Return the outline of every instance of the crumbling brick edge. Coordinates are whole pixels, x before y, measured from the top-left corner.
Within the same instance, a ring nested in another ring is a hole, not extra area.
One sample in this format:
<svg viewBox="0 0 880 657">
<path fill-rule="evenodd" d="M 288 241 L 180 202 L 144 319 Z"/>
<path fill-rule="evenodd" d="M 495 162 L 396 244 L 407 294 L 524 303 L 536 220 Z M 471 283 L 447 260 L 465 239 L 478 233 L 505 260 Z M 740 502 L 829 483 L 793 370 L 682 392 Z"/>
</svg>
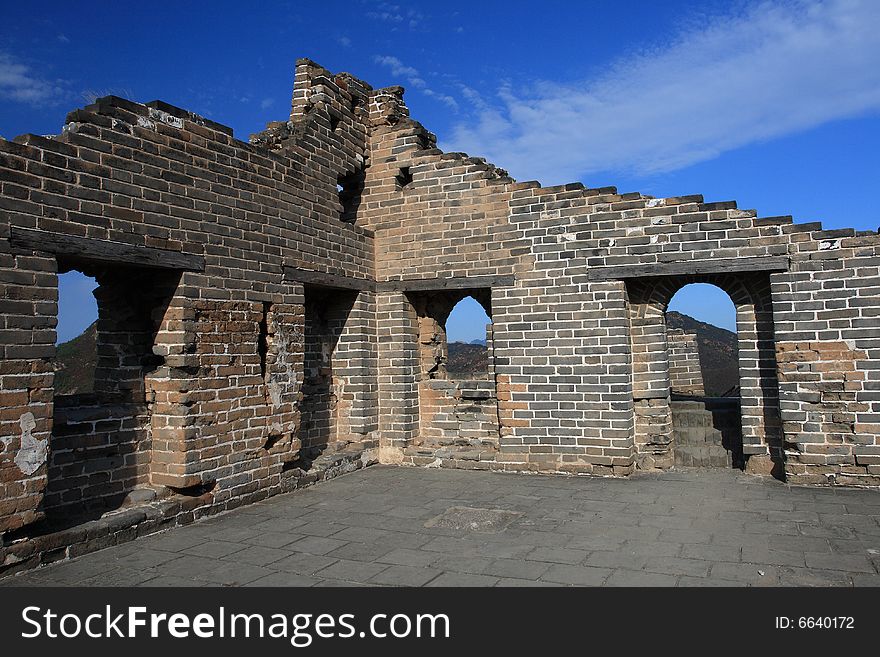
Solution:
<svg viewBox="0 0 880 657">
<path fill-rule="evenodd" d="M 173 528 L 182 526 L 278 495 L 295 491 L 379 463 L 376 449 L 357 449 L 323 455 L 314 461 L 307 471 L 295 467 L 283 473 L 279 484 L 217 502 L 211 492 L 196 496 L 177 495 L 140 506 L 109 513 L 100 518 L 54 532 L 25 537 L 0 545 L 0 580 L 50 564 L 71 559 Z"/>
</svg>

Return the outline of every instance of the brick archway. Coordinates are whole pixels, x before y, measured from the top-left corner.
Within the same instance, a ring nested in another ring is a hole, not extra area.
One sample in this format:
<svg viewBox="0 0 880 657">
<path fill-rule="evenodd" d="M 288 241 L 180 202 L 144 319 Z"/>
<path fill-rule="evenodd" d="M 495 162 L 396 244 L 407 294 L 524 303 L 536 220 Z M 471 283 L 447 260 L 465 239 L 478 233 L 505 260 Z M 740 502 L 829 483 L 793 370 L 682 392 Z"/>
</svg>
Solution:
<svg viewBox="0 0 880 657">
<path fill-rule="evenodd" d="M 665 314 L 669 303 L 677 291 L 690 283 L 705 283 L 714 285 L 727 293 L 736 308 L 743 450 L 746 459 L 765 460 L 769 457 L 776 464 L 782 464 L 782 443 L 770 281 L 768 272 L 740 272 L 653 276 L 627 280 L 626 284 L 632 353 L 635 459 L 641 467 L 670 467 L 672 463 L 672 428 Z"/>
</svg>

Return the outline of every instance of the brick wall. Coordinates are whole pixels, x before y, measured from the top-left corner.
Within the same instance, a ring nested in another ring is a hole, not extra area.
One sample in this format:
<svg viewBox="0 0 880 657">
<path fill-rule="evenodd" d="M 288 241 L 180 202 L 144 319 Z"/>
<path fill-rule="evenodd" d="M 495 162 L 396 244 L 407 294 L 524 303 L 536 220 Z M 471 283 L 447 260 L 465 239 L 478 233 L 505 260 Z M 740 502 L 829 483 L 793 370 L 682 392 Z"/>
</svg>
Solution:
<svg viewBox="0 0 880 657">
<path fill-rule="evenodd" d="M 151 448 L 150 435 L 150 414 L 147 405 L 111 401 L 96 394 L 85 394 L 56 397 L 48 465 L 48 481 L 43 506 L 46 511 L 58 518 L 119 507 L 128 493 L 137 487 L 149 485 Z"/>
<path fill-rule="evenodd" d="M 574 184 L 544 189 L 536 182 L 515 183 L 493 165 L 464 154 L 439 152 L 432 135 L 410 118 L 398 89 L 379 90 L 372 119 L 371 166 L 367 172 L 364 221 L 376 232 L 378 282 L 410 280 L 512 275 L 513 279 L 491 286 L 501 441 L 497 467 L 623 474 L 635 467 L 672 466 L 669 366 L 663 313 L 674 291 L 691 282 L 712 283 L 727 291 L 737 308 L 744 450 L 751 471 L 787 470 L 793 478 L 803 469 L 816 474 L 810 481 L 821 481 L 842 469 L 856 473 L 847 481 L 873 481 L 876 405 L 869 364 L 878 329 L 864 325 L 877 309 L 875 233 L 824 231 L 818 224 L 794 224 L 789 217 L 759 217 L 754 210 L 739 210 L 734 202 L 705 202 L 700 195 L 660 198 Z M 785 392 L 793 384 L 778 379 L 777 348 L 786 338 L 839 339 L 845 329 L 865 346 L 866 361 L 853 361 L 866 378 L 841 397 L 826 397 L 823 413 L 842 405 L 853 418 L 851 436 L 870 430 L 843 447 L 828 446 L 839 439 L 832 434 L 811 435 L 806 410 L 797 415 Z M 398 368 L 387 390 L 405 402 L 408 432 L 388 434 L 386 445 L 405 445 L 417 435 L 414 407 L 418 387 L 411 358 L 407 366 Z M 415 348 L 412 311 L 402 304 L 383 306 L 401 330 L 397 337 Z M 783 425 L 804 430 L 800 450 L 783 438 Z M 858 271 L 840 263 L 857 255 L 865 260 Z M 853 290 L 858 298 L 853 303 L 829 298 Z M 801 290 L 796 313 L 789 298 Z M 380 369 L 392 364 L 380 358 Z"/>
<path fill-rule="evenodd" d="M 115 270 L 106 245 L 152 249 L 162 253 L 203 257 L 203 270 L 175 271 L 175 283 L 166 304 L 157 312 L 141 309 L 135 320 L 156 322 L 148 343 L 137 342 L 129 329 L 99 329 L 99 380 L 105 372 L 138 408 L 125 416 L 147 434 L 133 441 L 115 433 L 118 444 L 138 444 L 138 475 L 120 475 L 112 459 L 97 457 L 81 468 L 124 481 L 123 487 L 145 483 L 181 490 L 210 487 L 218 501 L 277 483 L 284 463 L 298 459 L 304 316 L 302 287 L 285 279 L 285 266 L 373 280 L 372 233 L 343 219 L 337 184 L 340 175 L 364 167 L 367 132 L 351 97 L 359 94 L 365 111 L 369 87 L 325 89 L 319 67 L 301 61 L 298 71 L 300 89 L 324 89 L 310 95 L 308 110 L 281 130 L 271 130 L 250 144 L 235 140 L 229 128 L 159 102 L 142 105 L 109 96 L 70 114 L 62 134 L 51 139 L 29 135 L 0 143 L 0 253 L 6 338 L 3 344 L 3 455 L 0 465 L 4 490 L 0 532 L 37 520 L 43 509 L 76 490 L 103 494 L 79 481 L 54 481 L 47 505 L 40 505 L 48 477 L 73 477 L 77 468 L 47 467 L 44 457 L 33 472 L 25 472 L 14 463 L 17 456 L 53 447 L 50 437 L 53 412 L 51 361 L 54 351 L 58 266 L 107 269 L 97 293 L 112 296 L 112 288 L 134 278 Z M 352 403 L 360 433 L 369 434 L 376 425 L 370 402 L 376 383 L 365 382 L 362 365 L 357 383 L 360 398 Z M 58 461 L 78 434 L 83 442 L 98 440 L 101 432 L 77 434 L 86 426 L 73 420 L 76 409 L 66 409 L 59 425 Z M 369 299 L 361 303 L 355 320 L 361 334 L 371 331 L 374 309 Z M 15 239 L 20 228 L 51 236 L 44 249 Z M 147 353 L 128 356 L 114 334 Z M 160 270 L 136 267 L 131 271 L 155 282 Z M 100 298 L 113 321 L 122 321 L 118 306 Z M 111 400 L 104 399 L 101 412 L 111 413 Z M 370 361 L 355 348 L 352 357 Z"/>
<path fill-rule="evenodd" d="M 42 498 L 47 482 L 46 460 L 52 428 L 53 369 L 50 361 L 54 353 L 54 329 L 57 312 L 56 259 L 45 255 L 13 253 L 8 241 L 9 226 L 0 225 L 0 321 L 3 327 L 0 345 L 0 445 L 3 449 L 0 455 L 0 531 L 15 530 L 43 518 Z M 8 199 L 0 197 L 0 205 L 8 203 Z"/>
<path fill-rule="evenodd" d="M 372 380 L 375 370 L 375 353 L 371 346 L 370 334 L 373 329 L 372 295 L 358 292 L 323 289 L 306 290 L 305 317 L 305 377 L 303 387 L 301 441 L 313 453 L 319 453 L 330 444 L 336 449 L 343 448 L 347 443 L 375 440 L 369 437 L 376 429 L 375 394 Z"/>
<path fill-rule="evenodd" d="M 110 96 L 69 115 L 61 135 L 0 141 L 0 288 L 2 292 L 0 532 L 33 523 L 57 500 L 103 495 L 78 479 L 64 483 L 64 441 L 53 443 L 52 368 L 58 273 L 72 267 L 105 270 L 98 295 L 109 310 L 127 278 L 114 269 L 125 266 L 150 289 L 164 275 L 174 281 L 132 310 L 131 318 L 149 329 L 104 330 L 99 346 L 106 394 L 124 389 L 137 438 L 115 437 L 136 463 L 130 471 L 100 457 L 68 471 L 134 485 L 210 494 L 223 503 L 277 487 L 306 444 L 378 445 L 385 462 L 404 462 L 407 449 L 431 430 L 422 357 L 424 318 L 414 294 L 478 291 L 491 309 L 499 444 L 484 460 L 449 459 L 450 466 L 619 475 L 640 467 L 671 466 L 670 374 L 663 314 L 673 292 L 688 282 L 714 283 L 729 293 L 737 308 L 744 454 L 752 471 L 775 469 L 807 483 L 878 483 L 880 407 L 880 241 L 875 233 L 832 231 L 693 196 L 658 198 L 575 184 L 544 188 L 537 182 L 516 182 L 485 159 L 437 150 L 435 137 L 410 116 L 400 86 L 376 90 L 347 74 L 334 75 L 311 61 L 298 61 L 290 116 L 242 143 L 224 126 L 157 101 L 143 105 Z M 327 332 L 311 330 L 306 296 L 313 287 L 349 290 L 350 303 Z M 90 439 L 75 411 L 64 404 L 58 437 Z M 333 338 L 329 380 L 321 382 L 316 349 L 327 334 Z M 462 399 L 459 387 L 436 398 Z M 119 303 L 107 318 L 122 321 Z"/>
<path fill-rule="evenodd" d="M 877 317 L 880 313 L 880 247 L 876 235 L 843 230 L 794 235 L 792 242 L 792 268 L 789 274 L 774 281 L 774 316 L 776 324 L 776 347 L 780 368 L 779 387 L 788 460 L 787 471 L 791 479 L 808 483 L 874 483 L 880 471 L 880 413 L 880 372 L 877 362 L 880 333 Z"/>
<path fill-rule="evenodd" d="M 472 450 L 496 451 L 499 441 L 498 408 L 494 381 L 467 379 L 458 380 L 424 379 L 419 387 L 420 434 L 415 443 L 421 450 L 418 455 L 423 455 L 425 449 L 463 447 Z M 455 451 L 447 449 L 442 453 L 454 455 Z"/>
<path fill-rule="evenodd" d="M 669 366 L 669 384 L 671 392 L 692 395 L 701 396 L 705 394 L 696 333 L 689 333 L 679 329 L 668 329 L 666 334 Z"/>
</svg>

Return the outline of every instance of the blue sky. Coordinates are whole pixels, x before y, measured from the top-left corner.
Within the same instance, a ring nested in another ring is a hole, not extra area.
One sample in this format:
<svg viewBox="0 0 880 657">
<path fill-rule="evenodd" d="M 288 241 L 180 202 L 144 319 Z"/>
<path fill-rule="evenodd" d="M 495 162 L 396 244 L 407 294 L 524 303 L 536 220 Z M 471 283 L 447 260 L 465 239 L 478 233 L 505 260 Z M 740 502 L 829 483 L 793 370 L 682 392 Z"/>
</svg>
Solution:
<svg viewBox="0 0 880 657">
<path fill-rule="evenodd" d="M 68 111 L 85 103 L 84 96 L 112 93 L 143 101 L 161 99 L 232 126 L 240 139 L 287 115 L 294 59 L 306 55 L 334 71 L 349 71 L 377 87 L 402 83 L 413 115 L 439 136 L 441 147 L 487 157 L 521 180 L 538 179 L 546 185 L 574 181 L 661 196 L 701 193 L 709 200 L 738 200 L 740 208 L 756 208 L 761 215 L 793 214 L 796 221 L 822 221 L 826 226 L 876 230 L 880 223 L 874 199 L 880 174 L 880 6 L 876 0 L 666 1 L 419 3 L 360 1 L 347 2 L 247 3 L 218 1 L 166 5 L 118 2 L 7 4 L 2 11 L 6 29 L 0 37 L 0 136 L 58 133 Z M 700 318 L 724 326 L 728 313 L 706 293 L 695 293 Z M 77 330 L 62 316 L 61 339 Z"/>
</svg>

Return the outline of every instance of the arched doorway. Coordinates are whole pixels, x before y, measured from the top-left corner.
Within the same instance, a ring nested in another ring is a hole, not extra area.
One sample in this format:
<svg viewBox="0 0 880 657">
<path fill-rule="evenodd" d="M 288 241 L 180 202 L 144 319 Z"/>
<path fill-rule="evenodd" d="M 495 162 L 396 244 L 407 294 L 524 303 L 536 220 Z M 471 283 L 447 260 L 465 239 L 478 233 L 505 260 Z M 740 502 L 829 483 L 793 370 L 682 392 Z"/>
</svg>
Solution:
<svg viewBox="0 0 880 657">
<path fill-rule="evenodd" d="M 680 288 L 669 302 L 665 316 L 672 430 L 673 459 L 676 466 L 743 468 L 742 438 L 736 309 L 729 295 L 718 287 L 708 283 L 690 283 Z"/>
<path fill-rule="evenodd" d="M 626 281 L 631 344 L 634 425 L 633 430 L 637 465 L 641 468 L 668 468 L 675 465 L 675 454 L 666 313 L 675 294 L 686 285 L 697 283 L 713 285 L 725 292 L 735 306 L 736 318 L 737 366 L 739 375 L 740 421 L 742 432 L 742 463 L 747 464 L 750 458 L 770 459 L 779 466 L 782 462 L 781 425 L 769 275 L 765 272 L 738 272 L 732 273 L 667 275 L 635 278 Z"/>
</svg>

